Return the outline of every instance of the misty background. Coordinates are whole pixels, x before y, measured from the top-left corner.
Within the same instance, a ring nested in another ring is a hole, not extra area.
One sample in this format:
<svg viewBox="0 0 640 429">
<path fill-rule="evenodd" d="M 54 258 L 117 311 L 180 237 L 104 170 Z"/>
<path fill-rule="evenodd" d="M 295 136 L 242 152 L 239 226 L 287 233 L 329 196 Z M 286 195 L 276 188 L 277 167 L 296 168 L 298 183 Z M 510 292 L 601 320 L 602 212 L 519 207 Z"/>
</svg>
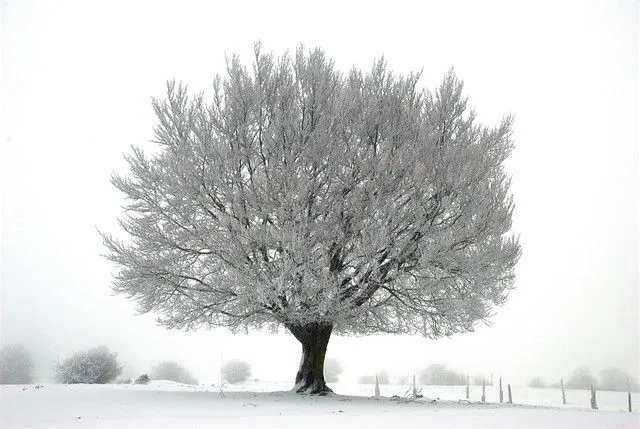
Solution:
<svg viewBox="0 0 640 429">
<path fill-rule="evenodd" d="M 496 124 L 506 114 L 515 115 L 515 150 L 507 162 L 515 203 L 513 229 L 520 234 L 523 253 L 516 270 L 516 288 L 491 320 L 493 326 L 479 325 L 475 332 L 436 340 L 405 336 L 333 337 L 327 352 L 346 368 L 341 380 L 354 380 L 360 375 L 384 369 L 396 374 L 410 374 L 434 362 L 464 373 L 500 375 L 520 385 L 537 375 L 550 382 L 570 375 L 573 369 L 586 365 L 595 373 L 614 365 L 637 377 L 640 373 L 638 266 L 638 176 L 638 2 L 630 0 L 574 1 L 539 1 L 323 2 L 302 5 L 296 2 L 207 2 L 31 1 L 9 0 L 1 3 L 2 95 L 1 163 L 2 187 L 0 345 L 21 343 L 30 349 L 36 364 L 36 380 L 51 381 L 53 363 L 76 351 L 102 344 L 119 353 L 126 375 L 137 376 L 162 360 L 176 360 L 203 382 L 218 382 L 221 359 L 243 358 L 252 365 L 253 378 L 293 381 L 300 357 L 299 343 L 287 333 L 254 332 L 232 335 L 225 330 L 169 331 L 155 325 L 153 314 L 136 316 L 134 304 L 110 293 L 112 266 L 100 256 L 105 252 L 97 230 L 118 233 L 116 221 L 123 198 L 109 182 L 112 171 L 125 169 L 122 154 L 135 144 L 150 150 L 154 119 L 150 97 L 164 97 L 166 79 L 186 81 L 193 92 L 209 89 L 215 73 L 225 73 L 225 54 L 237 53 L 250 66 L 254 41 L 279 55 L 300 45 L 322 47 L 344 72 L 353 65 L 366 69 L 382 54 L 399 74 L 423 69 L 422 84 L 433 89 L 452 65 L 465 84 L 465 92 L 481 123 Z"/>
</svg>

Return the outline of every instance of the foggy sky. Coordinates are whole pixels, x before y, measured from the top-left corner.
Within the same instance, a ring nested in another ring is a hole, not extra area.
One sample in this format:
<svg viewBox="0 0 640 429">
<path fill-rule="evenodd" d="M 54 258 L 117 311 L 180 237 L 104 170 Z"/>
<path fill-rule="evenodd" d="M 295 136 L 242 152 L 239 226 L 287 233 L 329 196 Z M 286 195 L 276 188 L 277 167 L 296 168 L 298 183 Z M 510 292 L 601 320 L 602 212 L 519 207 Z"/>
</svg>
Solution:
<svg viewBox="0 0 640 429">
<path fill-rule="evenodd" d="M 153 362 L 176 359 L 203 381 L 217 381 L 220 360 L 237 357 L 250 361 L 255 375 L 264 379 L 293 379 L 299 359 L 299 345 L 290 335 L 261 333 L 233 336 L 223 330 L 190 332 L 168 331 L 154 324 L 153 315 L 135 316 L 134 304 L 110 293 L 112 267 L 100 256 L 104 252 L 96 229 L 116 233 L 122 198 L 108 182 L 112 171 L 125 168 L 122 155 L 132 144 L 150 148 L 154 120 L 149 98 L 164 96 L 165 80 L 175 78 L 189 84 L 191 91 L 209 90 L 214 73 L 224 73 L 224 55 L 237 51 L 248 64 L 255 40 L 278 55 L 303 43 L 308 47 L 321 46 L 344 72 L 353 65 L 366 69 L 383 53 L 392 69 L 400 73 L 423 69 L 422 84 L 432 89 L 452 65 L 465 83 L 465 91 L 481 122 L 495 124 L 506 114 L 515 115 L 515 151 L 507 163 L 515 201 L 514 230 L 520 235 L 523 253 L 517 269 L 516 287 L 505 306 L 497 309 L 491 327 L 479 326 L 476 332 L 435 341 L 416 337 L 332 337 L 328 352 L 344 364 L 348 378 L 384 368 L 406 374 L 431 363 L 443 363 L 461 372 L 501 374 L 519 384 L 537 375 L 550 381 L 568 376 L 575 367 L 588 366 L 596 373 L 608 366 L 619 366 L 636 375 L 640 374 L 638 270 L 638 3 L 630 0 L 496 2 L 449 1 L 412 3 L 406 2 L 317 2 L 304 6 L 296 2 L 228 2 L 215 6 L 206 2 L 58 2 L 10 0 L 2 3 L 2 135 L 2 190 L 0 343 L 25 343 L 35 355 L 41 377 L 49 377 L 51 362 L 77 350 L 103 343 L 119 353 L 131 376 L 148 371 Z"/>
</svg>

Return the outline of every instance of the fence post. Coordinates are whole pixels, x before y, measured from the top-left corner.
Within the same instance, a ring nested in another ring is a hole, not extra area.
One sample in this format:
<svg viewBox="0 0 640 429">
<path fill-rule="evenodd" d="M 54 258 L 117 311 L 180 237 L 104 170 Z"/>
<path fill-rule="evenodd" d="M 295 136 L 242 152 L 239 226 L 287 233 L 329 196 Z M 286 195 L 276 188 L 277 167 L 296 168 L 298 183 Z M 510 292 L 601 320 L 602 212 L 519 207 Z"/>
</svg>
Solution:
<svg viewBox="0 0 640 429">
<path fill-rule="evenodd" d="M 484 403 L 486 398 L 485 395 L 485 382 L 483 379 L 482 386 L 482 393 L 481 402 L 483 402 Z"/>
<path fill-rule="evenodd" d="M 469 400 L 469 375 L 467 375 L 466 382 L 466 387 L 465 391 L 466 399 Z"/>
<path fill-rule="evenodd" d="M 632 404 L 631 397 L 631 393 L 629 390 L 628 395 L 628 411 L 631 412 L 632 412 Z"/>
<path fill-rule="evenodd" d="M 378 377 L 376 373 L 375 377 L 375 381 L 374 396 L 377 398 L 381 397 L 380 396 L 380 391 Z"/>
<path fill-rule="evenodd" d="M 508 389 L 508 402 L 509 404 L 513 404 L 512 396 L 512 392 L 510 384 L 507 385 Z"/>
<path fill-rule="evenodd" d="M 560 381 L 562 393 L 562 400 L 563 404 L 566 404 L 566 399 L 565 390 L 562 378 Z"/>
<path fill-rule="evenodd" d="M 502 379 L 500 375 L 499 380 L 499 402 L 502 403 L 503 403 L 503 396 Z"/>
<path fill-rule="evenodd" d="M 593 409 L 597 409 L 596 393 L 594 385 L 591 385 L 591 408 Z"/>
<path fill-rule="evenodd" d="M 417 397 L 417 392 L 415 378 L 415 373 L 413 376 L 413 398 L 416 399 Z"/>
</svg>

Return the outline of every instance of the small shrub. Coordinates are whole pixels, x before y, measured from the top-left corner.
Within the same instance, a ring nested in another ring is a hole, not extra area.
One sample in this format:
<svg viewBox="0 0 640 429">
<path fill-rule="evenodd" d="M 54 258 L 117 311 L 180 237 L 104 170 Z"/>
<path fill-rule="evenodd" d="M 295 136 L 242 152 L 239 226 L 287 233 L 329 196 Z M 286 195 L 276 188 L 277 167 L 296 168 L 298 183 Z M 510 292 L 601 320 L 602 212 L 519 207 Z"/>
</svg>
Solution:
<svg viewBox="0 0 640 429">
<path fill-rule="evenodd" d="M 0 384 L 28 384 L 33 383 L 33 362 L 29 353 L 22 345 L 10 345 L 2 348 L 0 352 Z"/>
<path fill-rule="evenodd" d="M 359 377 L 358 376 L 357 382 L 360 384 L 375 384 L 375 377 L 376 376 L 367 374 L 368 375 L 363 375 Z"/>
<path fill-rule="evenodd" d="M 466 385 L 466 376 L 462 374 L 457 373 L 454 371 L 441 364 L 432 364 L 422 370 L 419 374 L 419 379 L 421 384 L 432 385 Z"/>
<path fill-rule="evenodd" d="M 89 384 L 106 384 L 116 379 L 121 374 L 123 367 L 117 362 L 117 353 L 110 353 L 108 348 L 102 345 L 86 351 L 74 353 L 72 356 L 57 364 L 54 368 L 56 379 L 59 383 L 72 384 L 82 383 Z"/>
<path fill-rule="evenodd" d="M 174 361 L 162 361 L 155 366 L 151 371 L 151 378 L 157 380 L 167 380 L 192 385 L 197 384 L 197 381 L 190 372 L 176 362 Z"/>
<path fill-rule="evenodd" d="M 546 383 L 539 377 L 535 377 L 531 379 L 528 384 L 528 387 L 535 388 L 544 388 L 546 387 Z"/>
<path fill-rule="evenodd" d="M 376 374 L 372 375 L 367 374 L 362 376 L 358 377 L 357 382 L 360 384 L 375 384 L 376 380 Z M 389 384 L 390 380 L 389 379 L 389 375 L 387 371 L 383 369 L 377 375 L 379 384 Z"/>
<path fill-rule="evenodd" d="M 492 380 L 484 376 L 475 376 L 473 379 L 473 384 L 476 385 L 482 385 L 484 381 L 485 386 L 492 386 L 493 384 Z M 466 381 L 465 379 L 465 383 L 466 385 Z"/>
<path fill-rule="evenodd" d="M 144 374 L 140 376 L 135 380 L 135 384 L 144 385 L 148 384 L 150 380 L 150 377 L 146 374 Z"/>
<path fill-rule="evenodd" d="M 396 379 L 396 384 L 401 385 L 411 384 L 412 380 L 412 377 L 408 375 L 399 375 Z"/>
<path fill-rule="evenodd" d="M 233 384 L 245 381 L 249 378 L 251 374 L 251 370 L 250 365 L 246 362 L 238 359 L 234 359 L 227 362 L 223 367 L 222 372 L 222 376 L 223 380 Z"/>
<path fill-rule="evenodd" d="M 333 358 L 329 358 L 325 360 L 324 369 L 324 377 L 326 382 L 337 382 L 340 374 L 343 372 L 343 368 L 337 359 Z"/>
</svg>

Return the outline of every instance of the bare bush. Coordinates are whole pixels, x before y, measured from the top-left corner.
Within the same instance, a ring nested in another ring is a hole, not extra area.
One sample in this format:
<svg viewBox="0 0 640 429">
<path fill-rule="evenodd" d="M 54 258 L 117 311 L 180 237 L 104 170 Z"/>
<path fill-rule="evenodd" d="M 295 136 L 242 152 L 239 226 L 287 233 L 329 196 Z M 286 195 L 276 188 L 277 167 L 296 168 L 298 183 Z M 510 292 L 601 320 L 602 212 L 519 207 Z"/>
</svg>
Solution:
<svg viewBox="0 0 640 429">
<path fill-rule="evenodd" d="M 597 381 L 588 368 L 579 368 L 574 370 L 570 378 L 566 383 L 566 387 L 572 389 L 582 389 L 589 390 L 592 385 L 596 385 Z"/>
<path fill-rule="evenodd" d="M 234 359 L 227 362 L 224 366 L 222 370 L 222 376 L 223 380 L 232 383 L 237 383 L 245 381 L 249 378 L 251 374 L 251 370 L 250 366 L 247 362 L 238 359 Z"/>
<path fill-rule="evenodd" d="M 360 384 L 375 384 L 377 375 L 379 384 L 390 384 L 390 378 L 387 370 L 383 369 L 376 374 L 366 374 L 358 377 L 357 382 Z"/>
<path fill-rule="evenodd" d="M 420 371 L 419 376 L 420 383 L 430 385 L 466 385 L 466 376 L 456 372 L 448 368 L 442 364 L 432 364 Z"/>
<path fill-rule="evenodd" d="M 365 375 L 363 375 L 359 376 L 357 380 L 358 384 L 375 384 L 375 375 L 367 374 Z"/>
<path fill-rule="evenodd" d="M 197 384 L 197 379 L 186 369 L 174 361 L 162 361 L 155 366 L 151 371 L 150 379 L 174 381 L 181 383 L 193 385 Z"/>
<path fill-rule="evenodd" d="M 529 381 L 528 386 L 528 387 L 535 388 L 544 388 L 546 387 L 546 383 L 539 377 L 536 376 Z"/>
<path fill-rule="evenodd" d="M 476 385 L 482 385 L 483 383 L 487 386 L 492 386 L 493 382 L 492 378 L 488 378 L 483 375 L 479 375 L 481 376 L 477 376 L 473 377 L 473 384 Z"/>
</svg>

